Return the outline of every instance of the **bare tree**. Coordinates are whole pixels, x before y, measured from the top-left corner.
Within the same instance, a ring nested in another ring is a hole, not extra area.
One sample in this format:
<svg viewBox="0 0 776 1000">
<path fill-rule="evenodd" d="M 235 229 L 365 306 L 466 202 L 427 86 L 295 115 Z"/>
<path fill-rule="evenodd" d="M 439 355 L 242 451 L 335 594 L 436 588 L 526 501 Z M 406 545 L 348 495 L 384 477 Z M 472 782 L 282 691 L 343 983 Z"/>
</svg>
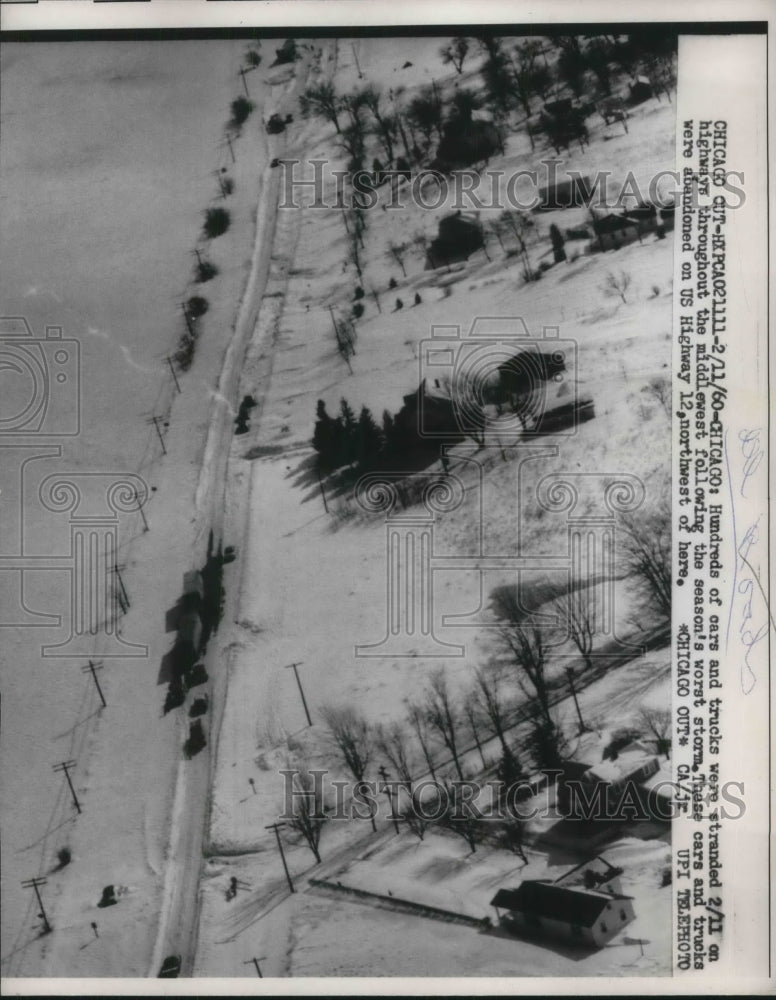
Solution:
<svg viewBox="0 0 776 1000">
<path fill-rule="evenodd" d="M 405 796 L 406 802 L 406 806 L 402 808 L 400 814 L 402 819 L 411 831 L 419 840 L 423 840 L 427 829 L 431 822 L 424 810 L 426 805 L 421 800 L 419 792 L 415 790 L 409 790 Z"/>
<path fill-rule="evenodd" d="M 584 661 L 586 668 L 592 668 L 591 656 L 595 631 L 595 598 L 589 586 L 572 583 L 572 589 L 566 594 L 556 600 L 553 605 L 554 609 L 568 629 L 569 636 L 577 648 Z"/>
<path fill-rule="evenodd" d="M 650 741 L 655 743 L 656 753 L 664 755 L 666 759 L 670 759 L 672 715 L 670 711 L 665 709 L 656 709 L 644 707 L 640 712 L 640 718 L 645 727 L 652 733 L 653 739 Z"/>
<path fill-rule="evenodd" d="M 418 96 L 411 101 L 408 108 L 408 119 L 419 131 L 423 135 L 427 149 L 431 142 L 435 131 L 438 138 L 442 138 L 442 122 L 444 115 L 444 105 L 435 87 L 427 86 L 421 90 Z"/>
<path fill-rule="evenodd" d="M 445 781 L 440 787 L 440 796 L 444 807 L 438 821 L 439 825 L 455 833 L 466 841 L 472 853 L 476 853 L 476 844 L 482 840 L 483 832 L 483 821 L 481 813 L 474 803 L 468 796 L 468 787 Z"/>
<path fill-rule="evenodd" d="M 518 816 L 512 816 L 497 830 L 496 841 L 498 846 L 517 855 L 524 864 L 528 864 L 528 859 L 524 850 L 524 846 L 526 839 L 526 827 L 525 820 Z"/>
<path fill-rule="evenodd" d="M 358 274 L 359 282 L 363 281 L 363 265 L 361 257 L 361 249 L 359 243 L 359 239 L 354 235 L 349 244 L 347 259 L 347 263 L 352 264 Z"/>
<path fill-rule="evenodd" d="M 349 167 L 354 170 L 363 168 L 366 147 L 367 125 L 361 115 L 356 113 L 351 119 L 349 124 L 341 128 L 339 135 L 339 144 L 350 156 Z"/>
<path fill-rule="evenodd" d="M 411 703 L 408 710 L 408 721 L 418 741 L 426 764 L 433 780 L 437 778 L 430 740 L 426 713 L 423 707 Z"/>
<path fill-rule="evenodd" d="M 463 713 L 467 722 L 469 731 L 477 748 L 483 768 L 488 767 L 479 734 L 480 732 L 481 719 L 475 697 L 465 697 L 463 704 Z"/>
<path fill-rule="evenodd" d="M 351 375 L 352 373 L 352 368 L 350 364 L 350 358 L 355 355 L 356 329 L 351 317 L 346 314 L 342 314 L 335 316 L 332 309 L 331 315 L 334 328 L 338 351 L 348 365 Z"/>
<path fill-rule="evenodd" d="M 431 676 L 429 686 L 426 693 L 425 707 L 429 725 L 437 732 L 444 744 L 450 752 L 459 777 L 463 782 L 464 776 L 460 760 L 459 739 L 459 719 L 450 694 L 443 668 L 439 668 Z"/>
<path fill-rule="evenodd" d="M 456 36 L 448 45 L 442 46 L 439 52 L 443 62 L 446 66 L 452 64 L 459 75 L 463 72 L 464 63 L 469 51 L 469 40 L 464 36 Z"/>
<path fill-rule="evenodd" d="M 529 698 L 534 697 L 543 719 L 550 721 L 550 712 L 549 691 L 545 669 L 546 652 L 541 628 L 534 625 L 526 625 L 516 621 L 511 621 L 499 626 L 498 634 L 503 647 L 510 653 L 518 675 L 518 685 Z"/>
<path fill-rule="evenodd" d="M 410 123 L 407 114 L 407 110 L 404 106 L 403 101 L 406 92 L 406 88 L 402 86 L 394 87 L 389 93 L 394 111 L 394 123 L 401 139 L 407 161 L 411 163 L 414 157 L 404 126 L 406 122 L 409 127 Z M 414 146 L 414 138 L 410 127 L 411 136 Z"/>
<path fill-rule="evenodd" d="M 601 288 L 607 296 L 619 296 L 623 303 L 627 303 L 626 294 L 631 284 L 632 280 L 631 275 L 622 270 L 618 273 L 612 272 L 608 272 Z"/>
<path fill-rule="evenodd" d="M 651 378 L 647 385 L 643 387 L 642 392 L 658 401 L 663 408 L 666 414 L 670 416 L 671 410 L 671 397 L 672 393 L 670 380 L 666 376 L 658 375 Z"/>
<path fill-rule="evenodd" d="M 504 243 L 505 225 L 503 221 L 498 217 L 491 217 L 488 222 L 488 226 L 490 230 L 496 237 L 502 250 L 506 253 L 506 248 Z"/>
<path fill-rule="evenodd" d="M 291 818 L 285 818 L 291 828 L 301 834 L 312 852 L 318 864 L 321 860 L 319 846 L 322 829 L 328 818 L 323 798 L 322 783 L 316 777 L 325 775 L 326 771 L 313 771 L 297 768 L 281 770 L 281 775 L 290 776 L 293 792 L 293 798 Z"/>
<path fill-rule="evenodd" d="M 527 118 L 531 115 L 530 99 L 536 92 L 536 62 L 542 46 L 537 40 L 529 39 L 516 45 L 510 58 L 515 85 L 514 90 Z"/>
<path fill-rule="evenodd" d="M 403 786 L 409 790 L 412 786 L 412 774 L 411 763 L 408 753 L 408 735 L 404 727 L 397 721 L 388 726 L 378 726 L 376 733 L 376 746 L 380 753 L 384 755 L 392 766 Z"/>
<path fill-rule="evenodd" d="M 535 280 L 528 253 L 527 236 L 532 223 L 524 213 L 511 211 L 506 208 L 498 217 L 503 227 L 502 232 L 508 232 L 513 236 L 517 244 L 523 265 L 525 280 L 530 281 Z"/>
<path fill-rule="evenodd" d="M 375 133 L 380 140 L 385 152 L 389 165 L 394 162 L 394 148 L 393 144 L 397 129 L 395 117 L 384 109 L 381 103 L 382 95 L 379 89 L 371 85 L 364 88 L 359 95 L 363 105 L 370 111 L 375 123 Z"/>
<path fill-rule="evenodd" d="M 410 245 L 406 242 L 398 243 L 391 241 L 388 245 L 386 253 L 386 257 L 395 261 L 400 266 L 403 276 L 407 276 L 404 261 Z"/>
<path fill-rule="evenodd" d="M 337 134 L 341 133 L 339 114 L 342 109 L 342 100 L 336 93 L 334 86 L 327 81 L 307 88 L 300 98 L 300 105 L 303 117 L 313 116 L 320 117 L 332 123 L 335 127 Z"/>
<path fill-rule="evenodd" d="M 482 668 L 478 668 L 475 672 L 475 683 L 474 696 L 488 720 L 493 731 L 498 739 L 504 754 L 510 753 L 506 739 L 507 717 L 507 708 L 504 695 L 501 687 L 501 678 L 499 674 L 492 671 L 488 673 Z"/>
<path fill-rule="evenodd" d="M 364 716 L 352 707 L 325 706 L 322 710 L 322 717 L 329 731 L 329 738 L 345 766 L 355 780 L 354 798 L 364 801 L 363 793 L 359 786 L 364 782 L 368 768 L 374 756 L 375 742 L 374 731 Z M 373 830 L 376 830 L 373 805 L 370 801 L 370 818 Z"/>
<path fill-rule="evenodd" d="M 621 516 L 620 549 L 625 566 L 635 580 L 637 587 L 647 602 L 664 620 L 670 620 L 672 601 L 671 550 L 671 514 L 667 502 L 663 501 L 651 511 L 640 510 L 634 515 Z"/>
</svg>

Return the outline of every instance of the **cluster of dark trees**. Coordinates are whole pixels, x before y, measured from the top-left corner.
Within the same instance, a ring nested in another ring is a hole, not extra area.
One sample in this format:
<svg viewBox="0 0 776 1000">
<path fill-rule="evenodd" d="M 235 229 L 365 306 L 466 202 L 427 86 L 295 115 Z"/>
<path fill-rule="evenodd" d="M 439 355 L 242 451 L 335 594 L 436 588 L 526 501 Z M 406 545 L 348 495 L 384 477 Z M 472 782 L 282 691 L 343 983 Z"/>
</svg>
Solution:
<svg viewBox="0 0 776 1000">
<path fill-rule="evenodd" d="M 317 453 L 319 471 L 324 474 L 346 466 L 352 466 L 355 475 L 377 470 L 400 470 L 413 471 L 431 464 L 440 457 L 440 444 L 451 444 L 462 441 L 465 436 L 458 427 L 451 405 L 443 408 L 446 415 L 444 437 L 425 437 L 420 432 L 416 399 L 421 396 L 421 390 L 408 396 L 402 409 L 394 416 L 386 409 L 383 414 L 382 425 L 378 425 L 368 407 L 363 406 L 357 419 L 351 405 L 343 398 L 337 415 L 333 417 L 327 412 L 324 401 L 318 400 L 313 445 Z"/>
<path fill-rule="evenodd" d="M 357 475 L 372 471 L 416 471 L 437 461 L 444 454 L 443 447 L 459 443 L 469 437 L 481 446 L 484 442 L 485 412 L 473 396 L 467 401 L 465 422 L 461 418 L 448 394 L 441 392 L 428 393 L 424 380 L 415 392 L 405 396 L 402 408 L 394 415 L 385 409 L 379 426 L 368 406 L 363 406 L 357 418 L 349 402 L 342 398 L 337 416 L 329 415 L 324 400 L 318 400 L 313 440 L 319 471 L 323 475 L 349 465 Z M 512 358 L 498 366 L 496 381 L 483 392 L 483 402 L 494 404 L 499 412 L 511 410 L 517 414 L 526 430 L 528 425 L 523 411 L 525 397 L 566 370 L 563 356 L 530 349 L 517 352 Z M 473 417 L 479 409 L 482 419 Z"/>
<path fill-rule="evenodd" d="M 402 169 L 431 161 L 430 149 L 437 144 L 435 166 L 450 170 L 486 159 L 502 147 L 501 125 L 513 110 L 521 111 L 527 120 L 533 112 L 532 102 L 564 89 L 576 98 L 593 91 L 610 96 L 615 79 L 622 74 L 648 74 L 654 88 L 666 90 L 673 84 L 677 35 L 669 30 L 651 29 L 628 35 L 560 35 L 549 38 L 507 38 L 484 34 L 471 38 L 458 36 L 440 50 L 444 60 L 460 74 L 472 51 L 485 56 L 480 68 L 486 105 L 495 122 L 474 121 L 471 114 L 482 105 L 474 91 L 459 87 L 448 97 L 434 81 L 408 100 L 404 87 L 392 88 L 386 96 L 372 83 L 349 94 L 340 94 L 328 81 L 308 88 L 300 99 L 303 114 L 320 116 L 334 125 L 340 144 L 350 157 L 349 168 L 356 171 L 365 167 L 367 137 L 374 134 L 381 147 L 381 167 Z M 563 126 L 566 133 L 573 123 L 575 136 L 584 135 L 584 116 L 567 116 Z M 567 144 L 568 136 L 554 137 Z"/>
</svg>

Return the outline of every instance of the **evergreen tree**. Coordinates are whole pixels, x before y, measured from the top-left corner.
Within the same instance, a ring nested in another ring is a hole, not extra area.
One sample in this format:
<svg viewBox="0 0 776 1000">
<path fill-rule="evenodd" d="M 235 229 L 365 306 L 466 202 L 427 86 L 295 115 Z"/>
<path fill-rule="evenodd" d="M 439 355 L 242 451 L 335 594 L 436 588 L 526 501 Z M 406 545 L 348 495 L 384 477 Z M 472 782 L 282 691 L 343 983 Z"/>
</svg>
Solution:
<svg viewBox="0 0 776 1000">
<path fill-rule="evenodd" d="M 340 406 L 341 435 L 338 444 L 338 465 L 350 465 L 356 458 L 356 436 L 357 422 L 353 410 L 343 396 Z"/>
<path fill-rule="evenodd" d="M 562 262 L 567 259 L 564 247 L 564 239 L 558 226 L 553 223 L 550 227 L 550 237 L 553 248 L 554 259 L 556 263 Z"/>
<path fill-rule="evenodd" d="M 360 469 L 365 471 L 375 467 L 378 463 L 383 443 L 382 434 L 369 409 L 364 405 L 360 413 L 358 423 L 355 432 L 355 440 L 356 460 Z"/>
<path fill-rule="evenodd" d="M 324 401 L 320 399 L 317 404 L 316 414 L 317 418 L 313 438 L 313 446 L 318 453 L 320 471 L 329 472 L 340 464 L 341 443 L 343 435 L 342 421 L 338 418 L 334 419 L 327 413 Z"/>
</svg>

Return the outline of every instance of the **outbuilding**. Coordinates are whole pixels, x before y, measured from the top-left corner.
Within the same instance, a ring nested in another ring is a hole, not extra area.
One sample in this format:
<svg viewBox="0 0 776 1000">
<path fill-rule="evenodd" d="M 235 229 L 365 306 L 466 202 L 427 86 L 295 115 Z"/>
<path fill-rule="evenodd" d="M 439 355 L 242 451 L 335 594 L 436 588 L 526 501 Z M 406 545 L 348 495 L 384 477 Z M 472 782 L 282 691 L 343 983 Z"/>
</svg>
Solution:
<svg viewBox="0 0 776 1000">
<path fill-rule="evenodd" d="M 581 947 L 600 948 L 635 919 L 632 901 L 633 897 L 603 888 L 587 888 L 583 886 L 566 886 L 539 880 L 526 880 L 516 888 L 500 889 L 491 901 L 501 925 L 519 931 L 522 935 L 543 936 L 564 940 Z"/>
</svg>

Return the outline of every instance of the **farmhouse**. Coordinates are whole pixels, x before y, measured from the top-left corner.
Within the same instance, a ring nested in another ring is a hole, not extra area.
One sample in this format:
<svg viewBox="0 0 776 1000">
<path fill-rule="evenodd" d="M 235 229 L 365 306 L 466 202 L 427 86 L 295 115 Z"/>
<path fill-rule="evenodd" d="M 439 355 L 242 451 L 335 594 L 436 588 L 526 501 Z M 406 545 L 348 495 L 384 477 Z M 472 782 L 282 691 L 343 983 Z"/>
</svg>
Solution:
<svg viewBox="0 0 776 1000">
<path fill-rule="evenodd" d="M 661 772 L 659 759 L 638 741 L 634 741 L 620 750 L 615 760 L 602 761 L 585 771 L 580 781 L 580 795 L 569 797 L 569 810 L 571 814 L 581 816 L 581 811 L 589 808 L 586 803 L 597 802 L 596 808 L 605 809 L 606 818 L 618 821 L 651 817 L 665 819 L 669 816 L 663 800 L 667 776 Z"/>
<path fill-rule="evenodd" d="M 565 940 L 583 947 L 597 948 L 603 946 L 635 918 L 631 897 L 602 886 L 591 888 L 575 885 L 571 886 L 539 880 L 527 880 L 515 889 L 500 889 L 491 901 L 501 925 L 525 934 L 539 935 Z"/>
<path fill-rule="evenodd" d="M 471 113 L 455 115 L 447 120 L 443 127 L 443 134 L 432 167 L 446 173 L 451 170 L 463 168 L 475 163 L 486 161 L 497 152 L 503 152 L 503 143 L 498 130 L 492 121 L 473 118 Z"/>
<path fill-rule="evenodd" d="M 459 210 L 442 218 L 439 223 L 437 236 L 427 249 L 426 270 L 467 260 L 469 256 L 484 245 L 482 225 L 474 213 L 464 213 Z"/>
<path fill-rule="evenodd" d="M 641 234 L 641 228 L 639 222 L 623 215 L 608 214 L 603 216 L 593 216 L 593 227 L 595 235 L 594 248 L 603 251 L 619 248 L 638 239 Z"/>
</svg>

